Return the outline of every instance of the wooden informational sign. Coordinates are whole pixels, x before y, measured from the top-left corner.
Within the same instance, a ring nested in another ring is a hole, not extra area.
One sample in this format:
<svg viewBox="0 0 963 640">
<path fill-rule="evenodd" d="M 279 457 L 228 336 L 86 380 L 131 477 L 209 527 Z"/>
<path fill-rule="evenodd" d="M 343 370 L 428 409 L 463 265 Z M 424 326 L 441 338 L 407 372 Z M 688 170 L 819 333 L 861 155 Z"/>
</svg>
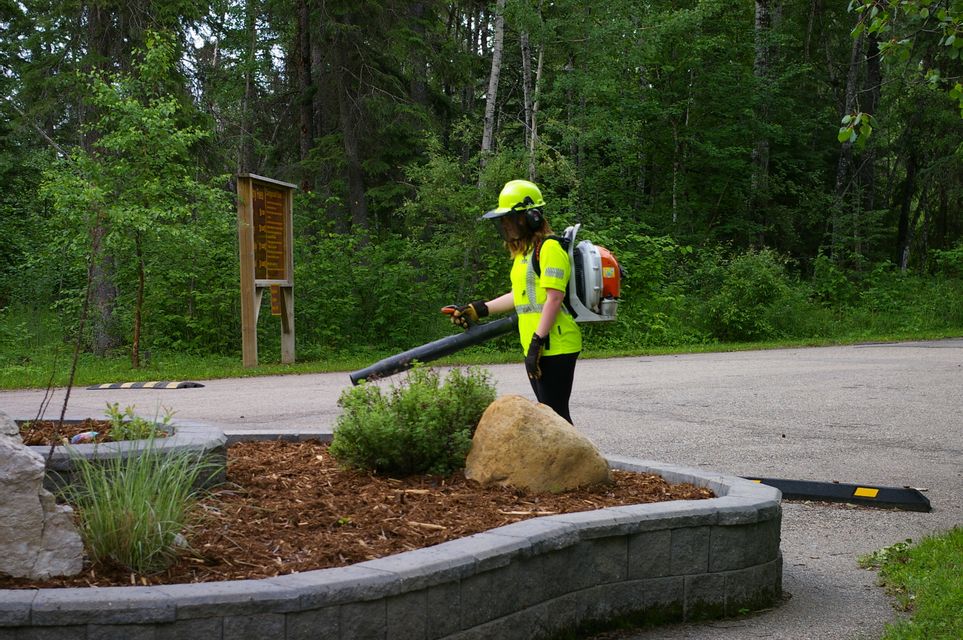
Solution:
<svg viewBox="0 0 963 640">
<path fill-rule="evenodd" d="M 293 194 L 295 185 L 251 174 L 239 174 L 237 185 L 238 226 L 240 258 L 243 365 L 247 367 L 257 365 L 257 322 L 264 290 L 270 289 L 272 315 L 281 316 L 281 362 L 292 363 L 295 359 L 293 281 L 293 233 L 292 222 Z"/>
<path fill-rule="evenodd" d="M 253 181 L 252 188 L 253 229 L 255 252 L 255 280 L 287 281 L 287 246 L 286 218 L 290 217 L 289 211 L 286 215 L 287 190 L 261 181 Z"/>
</svg>

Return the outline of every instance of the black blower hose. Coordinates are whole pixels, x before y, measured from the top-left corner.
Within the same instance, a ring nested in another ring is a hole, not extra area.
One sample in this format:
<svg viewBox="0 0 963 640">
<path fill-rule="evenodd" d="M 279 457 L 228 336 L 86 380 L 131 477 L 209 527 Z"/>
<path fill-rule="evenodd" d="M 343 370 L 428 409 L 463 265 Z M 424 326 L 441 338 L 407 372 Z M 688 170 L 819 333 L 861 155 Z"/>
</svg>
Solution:
<svg viewBox="0 0 963 640">
<path fill-rule="evenodd" d="M 353 372 L 349 376 L 352 384 L 356 385 L 365 380 L 382 378 L 411 369 L 415 362 L 426 363 L 515 330 L 518 320 L 516 314 L 494 321 L 475 325 L 463 333 L 446 337 L 386 358 L 366 368 Z"/>
</svg>

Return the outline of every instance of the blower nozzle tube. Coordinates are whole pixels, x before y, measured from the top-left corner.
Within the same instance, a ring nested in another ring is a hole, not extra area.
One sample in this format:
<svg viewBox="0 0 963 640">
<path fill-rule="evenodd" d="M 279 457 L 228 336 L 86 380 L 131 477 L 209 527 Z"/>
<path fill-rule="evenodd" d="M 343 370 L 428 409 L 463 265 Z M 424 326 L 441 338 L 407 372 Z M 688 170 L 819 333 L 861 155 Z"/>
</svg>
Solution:
<svg viewBox="0 0 963 640">
<path fill-rule="evenodd" d="M 509 317 L 473 326 L 463 333 L 446 337 L 386 358 L 366 368 L 353 372 L 349 376 L 352 384 L 356 385 L 365 380 L 382 378 L 411 369 L 415 361 L 424 363 L 429 362 L 512 331 L 517 327 L 518 317 L 514 314 Z"/>
</svg>

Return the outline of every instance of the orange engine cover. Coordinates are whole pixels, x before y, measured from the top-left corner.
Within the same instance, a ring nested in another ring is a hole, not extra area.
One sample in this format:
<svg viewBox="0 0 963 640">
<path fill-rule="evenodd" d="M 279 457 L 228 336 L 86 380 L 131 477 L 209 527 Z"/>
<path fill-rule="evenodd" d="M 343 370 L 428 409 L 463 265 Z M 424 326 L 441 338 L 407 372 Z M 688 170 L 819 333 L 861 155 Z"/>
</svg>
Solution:
<svg viewBox="0 0 963 640">
<path fill-rule="evenodd" d="M 615 257 L 609 250 L 602 246 L 596 245 L 601 258 L 601 266 L 603 287 L 602 298 L 619 298 L 620 294 L 621 274 L 621 270 Z"/>
</svg>

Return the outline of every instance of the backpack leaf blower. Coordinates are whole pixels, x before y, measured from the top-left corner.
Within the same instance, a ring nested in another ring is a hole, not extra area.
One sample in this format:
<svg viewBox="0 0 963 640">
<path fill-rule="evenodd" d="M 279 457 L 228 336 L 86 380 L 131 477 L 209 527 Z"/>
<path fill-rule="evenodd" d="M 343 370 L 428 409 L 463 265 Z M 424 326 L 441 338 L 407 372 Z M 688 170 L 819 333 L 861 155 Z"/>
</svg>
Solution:
<svg viewBox="0 0 963 640">
<path fill-rule="evenodd" d="M 562 237 L 552 236 L 568 253 L 572 269 L 565 300 L 566 307 L 577 322 L 602 322 L 615 320 L 619 300 L 622 269 L 610 251 L 587 240 L 576 243 L 576 237 L 581 225 L 577 224 L 567 228 Z M 426 363 L 515 330 L 518 322 L 517 315 L 512 315 L 498 320 L 474 325 L 463 333 L 446 337 L 389 357 L 348 375 L 355 386 L 365 380 L 382 378 L 411 369 L 416 362 Z M 540 276 L 540 268 L 537 255 L 533 259 L 533 267 Z"/>
</svg>

